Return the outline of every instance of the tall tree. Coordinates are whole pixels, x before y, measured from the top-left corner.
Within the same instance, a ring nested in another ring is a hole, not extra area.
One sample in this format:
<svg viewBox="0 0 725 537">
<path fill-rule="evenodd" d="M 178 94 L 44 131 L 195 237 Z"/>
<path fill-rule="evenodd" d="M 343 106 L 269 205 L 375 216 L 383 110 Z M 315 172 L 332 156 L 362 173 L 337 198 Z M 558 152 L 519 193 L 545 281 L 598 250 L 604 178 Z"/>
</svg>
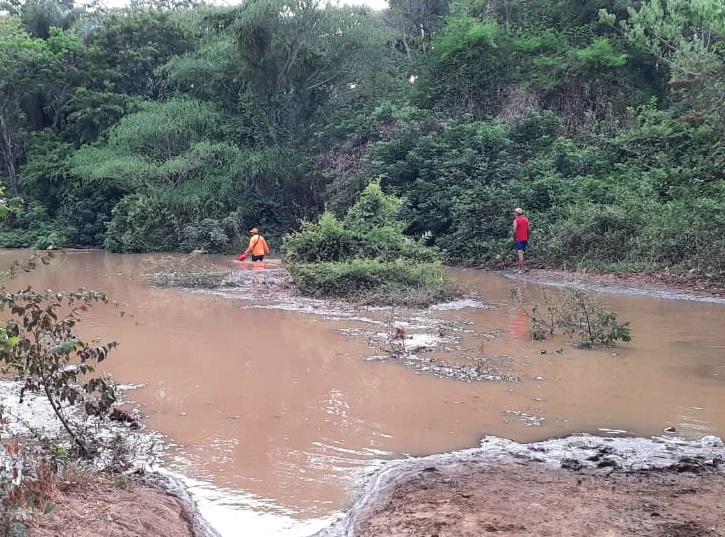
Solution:
<svg viewBox="0 0 725 537">
<path fill-rule="evenodd" d="M 720 119 L 725 118 L 721 103 L 725 98 L 725 56 L 722 45 L 725 34 L 725 9 L 721 0 L 649 0 L 635 8 L 629 7 L 627 17 L 619 17 L 614 13 L 604 10 L 600 12 L 601 20 L 619 29 L 632 44 L 650 53 L 670 71 L 670 85 L 680 91 L 694 114 L 714 117 Z"/>
<path fill-rule="evenodd" d="M 27 135 L 32 130 L 57 124 L 61 107 L 73 87 L 75 60 L 80 44 L 75 34 L 52 29 L 47 40 L 33 38 L 21 29 L 19 18 L 11 16 L 2 16 L 0 27 L 0 72 L 4 74 L 0 79 L 0 149 L 3 159 L 2 170 L 8 178 L 8 186 L 15 191 L 19 167 L 23 160 Z"/>
<path fill-rule="evenodd" d="M 385 49 L 385 43 L 392 40 L 378 15 L 367 9 L 320 7 L 319 2 L 307 0 L 252 0 L 242 5 L 233 24 L 240 53 L 246 65 L 246 75 L 251 91 L 264 103 L 269 123 L 276 126 L 279 134 L 288 139 L 299 139 L 322 107 L 335 101 L 340 102 L 376 78 L 372 74 L 374 69 L 384 69 L 388 63 L 382 58 L 391 51 Z"/>
<path fill-rule="evenodd" d="M 449 0 L 389 0 L 389 8 L 386 17 L 391 25 L 399 32 L 400 42 L 409 60 L 413 60 L 414 52 L 418 50 L 425 51 L 432 37 L 433 33 L 444 26 L 444 17 L 449 11 Z"/>
<path fill-rule="evenodd" d="M 187 15 L 183 12 L 140 9 L 130 8 L 126 10 L 113 12 L 103 18 L 101 26 L 91 33 L 87 41 L 87 47 L 83 60 L 83 70 L 89 79 L 88 86 L 94 90 L 157 97 L 159 93 L 159 79 L 155 73 L 156 69 L 175 56 L 184 54 L 193 48 L 195 39 L 189 27 L 181 23 Z"/>
</svg>

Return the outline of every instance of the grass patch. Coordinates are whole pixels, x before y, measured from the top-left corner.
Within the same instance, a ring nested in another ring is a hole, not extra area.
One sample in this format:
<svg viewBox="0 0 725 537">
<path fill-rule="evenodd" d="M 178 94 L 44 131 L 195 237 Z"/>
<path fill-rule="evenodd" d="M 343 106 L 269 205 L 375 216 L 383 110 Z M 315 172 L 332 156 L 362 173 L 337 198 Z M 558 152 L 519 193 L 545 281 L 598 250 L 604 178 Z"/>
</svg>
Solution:
<svg viewBox="0 0 725 537">
<path fill-rule="evenodd" d="M 440 264 L 434 263 L 422 263 L 416 264 L 406 260 L 399 260 L 387 262 L 365 259 L 334 263 L 290 264 L 288 268 L 294 284 L 301 295 L 317 298 L 338 298 L 365 304 L 406 306 L 411 307 L 426 307 L 432 304 L 449 300 L 462 295 L 462 290 L 452 283 Z"/>
</svg>

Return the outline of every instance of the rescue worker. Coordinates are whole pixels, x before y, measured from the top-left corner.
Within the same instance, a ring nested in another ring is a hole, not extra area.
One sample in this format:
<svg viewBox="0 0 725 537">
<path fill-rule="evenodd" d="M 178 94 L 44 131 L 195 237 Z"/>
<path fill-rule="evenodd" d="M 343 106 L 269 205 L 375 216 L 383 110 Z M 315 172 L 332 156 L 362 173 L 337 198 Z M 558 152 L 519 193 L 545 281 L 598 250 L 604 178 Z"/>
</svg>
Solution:
<svg viewBox="0 0 725 537">
<path fill-rule="evenodd" d="M 270 253 L 269 247 L 264 237 L 259 234 L 259 230 L 256 228 L 250 230 L 251 236 L 248 247 L 242 255 L 246 257 L 250 252 L 252 256 L 252 261 L 263 261 L 265 255 Z"/>
</svg>

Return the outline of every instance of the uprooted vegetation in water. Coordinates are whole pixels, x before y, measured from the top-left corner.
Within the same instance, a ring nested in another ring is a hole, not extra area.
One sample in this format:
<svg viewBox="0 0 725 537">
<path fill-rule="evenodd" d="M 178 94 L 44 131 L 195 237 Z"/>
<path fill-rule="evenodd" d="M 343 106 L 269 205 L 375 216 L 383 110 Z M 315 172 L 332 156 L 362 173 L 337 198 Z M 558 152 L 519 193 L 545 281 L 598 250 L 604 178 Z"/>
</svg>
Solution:
<svg viewBox="0 0 725 537">
<path fill-rule="evenodd" d="M 525 304 L 519 288 L 514 286 L 511 290 L 511 296 L 520 306 L 530 321 L 531 337 L 535 340 L 543 340 L 561 330 L 564 335 L 577 339 L 576 346 L 586 348 L 598 346 L 611 347 L 618 341 L 631 342 L 631 333 L 628 322 L 619 322 L 617 313 L 608 310 L 591 294 L 579 289 L 568 288 L 563 295 L 554 293 L 547 289 L 542 289 L 542 303 Z"/>
<path fill-rule="evenodd" d="M 185 256 L 163 256 L 159 258 L 147 258 L 143 260 L 143 270 L 153 285 L 161 287 L 210 288 L 217 288 L 228 284 L 227 280 L 231 271 L 220 269 L 202 255 L 193 253 Z"/>
</svg>

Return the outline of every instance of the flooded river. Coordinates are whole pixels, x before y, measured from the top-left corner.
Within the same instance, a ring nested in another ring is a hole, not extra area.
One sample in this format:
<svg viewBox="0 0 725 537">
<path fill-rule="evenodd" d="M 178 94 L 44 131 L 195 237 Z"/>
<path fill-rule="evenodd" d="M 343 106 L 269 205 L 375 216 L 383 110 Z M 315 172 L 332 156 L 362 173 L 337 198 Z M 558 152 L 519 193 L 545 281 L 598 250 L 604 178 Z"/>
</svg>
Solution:
<svg viewBox="0 0 725 537">
<path fill-rule="evenodd" d="M 452 269 L 450 273 L 469 293 L 465 300 L 424 311 L 354 308 L 269 294 L 270 280 L 279 262 L 257 267 L 221 257 L 209 258 L 222 268 L 245 271 L 246 286 L 207 292 L 152 286 L 144 272 L 150 256 L 116 255 L 99 252 L 70 252 L 50 265 L 4 284 L 9 288 L 29 282 L 38 289 L 70 290 L 81 286 L 108 292 L 110 297 L 125 302 L 130 316 L 121 317 L 111 308 L 93 307 L 79 327 L 84 337 L 121 342 L 105 366 L 118 383 L 137 387 L 126 392 L 127 408 L 141 413 L 146 428 L 162 433 L 166 446 L 160 465 L 186 478 L 204 514 L 223 536 L 308 536 L 333 522 L 347 507 L 371 471 L 386 461 L 477 446 L 485 434 L 527 443 L 582 432 L 600 435 L 658 436 L 671 427 L 682 437 L 725 436 L 725 303 L 618 293 L 599 293 L 598 299 L 631 325 L 633 340 L 610 349 L 579 350 L 561 335 L 539 343 L 530 339 L 527 318 L 510 294 L 516 285 L 526 305 L 541 300 L 542 284 L 478 270 Z M 470 381 L 445 378 L 448 364 L 466 366 L 485 380 Z M 389 359 L 391 352 L 403 348 L 413 358 L 406 363 Z M 5 251 L 0 258 L 7 262 L 23 254 Z M 402 340 L 390 339 L 397 327 L 406 333 Z M 561 288 L 547 287 L 554 294 L 564 292 Z"/>
</svg>

